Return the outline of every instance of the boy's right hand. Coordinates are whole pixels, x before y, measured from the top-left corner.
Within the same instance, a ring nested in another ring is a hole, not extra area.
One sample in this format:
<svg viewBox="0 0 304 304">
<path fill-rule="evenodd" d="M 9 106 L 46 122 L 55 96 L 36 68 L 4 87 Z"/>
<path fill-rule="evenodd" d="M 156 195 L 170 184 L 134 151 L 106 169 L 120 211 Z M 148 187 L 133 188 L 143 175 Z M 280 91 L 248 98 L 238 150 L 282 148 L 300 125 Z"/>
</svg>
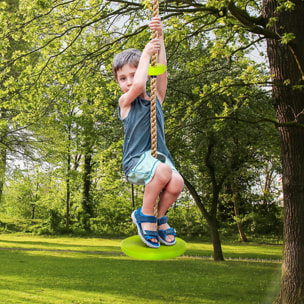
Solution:
<svg viewBox="0 0 304 304">
<path fill-rule="evenodd" d="M 151 57 L 153 56 L 153 54 L 159 51 L 161 47 L 161 44 L 159 39 L 151 39 L 153 40 L 149 41 L 145 47 L 144 51 L 142 52 L 144 52 Z"/>
</svg>

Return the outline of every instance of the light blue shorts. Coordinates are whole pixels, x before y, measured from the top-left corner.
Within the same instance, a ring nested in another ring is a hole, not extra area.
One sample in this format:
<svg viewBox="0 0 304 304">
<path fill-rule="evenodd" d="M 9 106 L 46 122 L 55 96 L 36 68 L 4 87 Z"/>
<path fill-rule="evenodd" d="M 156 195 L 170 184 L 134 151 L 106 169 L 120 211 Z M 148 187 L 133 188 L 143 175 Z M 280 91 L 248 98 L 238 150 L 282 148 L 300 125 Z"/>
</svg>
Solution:
<svg viewBox="0 0 304 304">
<path fill-rule="evenodd" d="M 128 181 L 133 184 L 146 185 L 151 181 L 155 173 L 157 166 L 160 162 L 167 164 L 170 166 L 173 172 L 178 172 L 173 164 L 168 157 L 166 157 L 163 153 L 157 152 L 157 158 L 154 158 L 151 154 L 151 150 L 149 150 L 142 154 L 142 155 L 139 160 L 135 166 L 130 172 L 127 177 Z"/>
</svg>

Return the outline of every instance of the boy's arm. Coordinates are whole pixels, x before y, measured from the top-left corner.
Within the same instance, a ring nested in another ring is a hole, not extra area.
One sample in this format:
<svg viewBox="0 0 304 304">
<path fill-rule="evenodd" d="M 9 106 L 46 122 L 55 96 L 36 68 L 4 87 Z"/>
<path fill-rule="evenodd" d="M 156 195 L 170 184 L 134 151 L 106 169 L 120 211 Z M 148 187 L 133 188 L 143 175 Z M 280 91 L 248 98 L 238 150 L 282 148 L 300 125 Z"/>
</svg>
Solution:
<svg viewBox="0 0 304 304">
<path fill-rule="evenodd" d="M 128 108 L 135 99 L 142 94 L 146 93 L 146 84 L 148 72 L 149 65 L 151 56 L 156 52 L 160 50 L 160 43 L 159 39 L 153 39 L 146 45 L 143 51 L 137 68 L 134 77 L 133 82 L 129 90 L 121 96 L 119 100 L 119 104 L 121 108 Z"/>
<path fill-rule="evenodd" d="M 158 62 L 167 66 L 166 55 L 162 26 L 161 19 L 160 17 L 156 17 L 149 23 L 149 27 L 153 30 L 156 30 L 158 33 L 158 38 L 160 42 L 160 49 L 158 55 Z M 166 94 L 167 86 L 167 68 L 165 72 L 157 77 L 157 96 L 161 104 L 164 100 Z"/>
</svg>

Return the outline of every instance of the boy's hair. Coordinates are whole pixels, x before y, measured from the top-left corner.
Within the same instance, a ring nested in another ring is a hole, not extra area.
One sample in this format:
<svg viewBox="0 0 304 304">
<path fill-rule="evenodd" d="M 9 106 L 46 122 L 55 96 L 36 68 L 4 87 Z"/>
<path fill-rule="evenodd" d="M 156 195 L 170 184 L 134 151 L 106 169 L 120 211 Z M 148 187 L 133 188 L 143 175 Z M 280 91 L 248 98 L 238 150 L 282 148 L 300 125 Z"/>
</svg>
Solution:
<svg viewBox="0 0 304 304">
<path fill-rule="evenodd" d="M 137 49 L 132 48 L 122 51 L 122 52 L 115 55 L 113 61 L 112 67 L 114 76 L 115 76 L 115 80 L 117 77 L 117 71 L 123 67 L 124 66 L 128 64 L 132 66 L 137 68 L 138 66 L 141 55 L 141 51 Z"/>
</svg>

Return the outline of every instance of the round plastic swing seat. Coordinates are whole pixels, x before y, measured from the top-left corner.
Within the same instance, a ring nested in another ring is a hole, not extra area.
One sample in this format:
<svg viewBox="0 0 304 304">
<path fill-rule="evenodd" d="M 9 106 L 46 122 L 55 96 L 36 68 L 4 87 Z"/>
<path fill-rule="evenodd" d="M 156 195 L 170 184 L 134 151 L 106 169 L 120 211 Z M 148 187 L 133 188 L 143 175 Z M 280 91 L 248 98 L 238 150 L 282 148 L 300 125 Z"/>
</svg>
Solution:
<svg viewBox="0 0 304 304">
<path fill-rule="evenodd" d="M 154 249 L 156 248 L 151 248 L 147 246 L 143 243 L 138 235 L 136 235 L 126 239 L 121 242 L 121 248 L 124 253 L 129 256 L 137 259 L 148 260 L 160 260 L 176 258 L 184 253 L 186 249 L 186 242 L 179 238 L 176 238 L 176 244 L 171 246 L 166 246 L 161 244 L 160 248 Z"/>
</svg>

